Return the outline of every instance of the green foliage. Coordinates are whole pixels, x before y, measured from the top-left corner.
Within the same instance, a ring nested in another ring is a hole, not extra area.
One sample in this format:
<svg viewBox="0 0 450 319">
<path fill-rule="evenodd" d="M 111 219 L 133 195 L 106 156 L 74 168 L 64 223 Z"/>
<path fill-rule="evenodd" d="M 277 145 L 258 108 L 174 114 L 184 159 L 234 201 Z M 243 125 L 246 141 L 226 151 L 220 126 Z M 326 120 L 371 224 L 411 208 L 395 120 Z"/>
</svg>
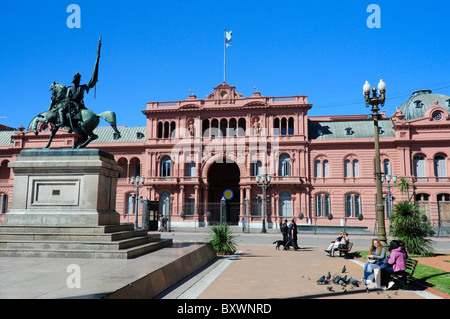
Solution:
<svg viewBox="0 0 450 319">
<path fill-rule="evenodd" d="M 398 182 L 398 187 L 400 190 L 402 194 L 407 193 L 407 197 L 409 201 L 410 199 L 409 192 L 410 184 L 407 179 L 403 177 L 399 183 Z"/>
<path fill-rule="evenodd" d="M 435 255 L 431 240 L 425 237 L 431 236 L 432 228 L 430 224 L 422 221 L 422 214 L 417 203 L 408 201 L 401 201 L 394 206 L 394 214 L 391 215 L 390 219 L 392 223 L 392 232 L 393 236 L 405 242 L 406 249 L 409 253 L 418 254 L 424 256 L 431 256 Z"/>
<path fill-rule="evenodd" d="M 227 255 L 232 254 L 236 251 L 236 240 L 235 240 L 237 236 L 234 236 L 229 226 L 225 222 L 215 226 L 212 226 L 209 233 L 211 237 L 209 241 L 213 246 L 216 252 L 216 253 L 223 254 Z"/>
</svg>

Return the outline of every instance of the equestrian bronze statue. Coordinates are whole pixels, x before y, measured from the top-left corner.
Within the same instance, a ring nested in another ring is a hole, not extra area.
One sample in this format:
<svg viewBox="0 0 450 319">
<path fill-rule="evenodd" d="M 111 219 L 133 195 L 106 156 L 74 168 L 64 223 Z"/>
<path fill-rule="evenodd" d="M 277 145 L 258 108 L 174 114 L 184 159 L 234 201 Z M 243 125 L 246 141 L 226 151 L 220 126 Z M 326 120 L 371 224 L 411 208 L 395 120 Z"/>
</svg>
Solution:
<svg viewBox="0 0 450 319">
<path fill-rule="evenodd" d="M 72 148 L 83 148 L 99 137 L 93 132 L 99 124 L 101 118 L 108 122 L 120 138 L 120 133 L 117 128 L 116 123 L 116 114 L 112 111 L 104 112 L 98 115 L 86 108 L 84 104 L 84 94 L 89 92 L 92 88 L 95 88 L 98 81 L 98 75 L 101 46 L 101 36 L 97 52 L 97 58 L 93 74 L 88 84 L 84 85 L 80 85 L 81 79 L 81 75 L 77 72 L 72 80 L 73 86 L 66 87 L 62 84 L 55 82 L 51 85 L 50 90 L 52 91 L 51 102 L 49 109 L 35 117 L 29 125 L 28 130 L 32 130 L 37 136 L 39 133 L 39 127 L 41 123 L 48 124 L 52 127 L 51 135 L 48 143 L 45 148 L 49 148 L 57 132 L 61 128 L 68 129 L 69 133 L 76 132 L 81 136 L 74 144 Z"/>
</svg>

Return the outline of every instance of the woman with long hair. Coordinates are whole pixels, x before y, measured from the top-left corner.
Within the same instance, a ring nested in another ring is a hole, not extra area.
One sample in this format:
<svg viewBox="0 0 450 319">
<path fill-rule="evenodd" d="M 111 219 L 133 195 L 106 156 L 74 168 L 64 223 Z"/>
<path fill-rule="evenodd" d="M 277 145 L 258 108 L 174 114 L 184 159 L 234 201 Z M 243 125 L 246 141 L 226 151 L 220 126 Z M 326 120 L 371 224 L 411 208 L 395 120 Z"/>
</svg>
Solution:
<svg viewBox="0 0 450 319">
<path fill-rule="evenodd" d="M 381 269 L 384 264 L 384 261 L 386 257 L 386 250 L 378 239 L 373 239 L 369 248 L 369 255 L 367 256 L 368 260 L 364 267 L 364 276 L 362 280 L 366 285 L 374 281 L 374 274 L 373 265 L 378 265 Z"/>
</svg>

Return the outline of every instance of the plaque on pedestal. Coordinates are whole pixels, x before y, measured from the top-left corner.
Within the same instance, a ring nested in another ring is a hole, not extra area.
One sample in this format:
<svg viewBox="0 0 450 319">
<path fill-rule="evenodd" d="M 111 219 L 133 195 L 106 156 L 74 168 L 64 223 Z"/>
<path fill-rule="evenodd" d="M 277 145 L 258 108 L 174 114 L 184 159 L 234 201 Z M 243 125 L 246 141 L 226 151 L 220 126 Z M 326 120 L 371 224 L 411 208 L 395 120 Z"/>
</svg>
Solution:
<svg viewBox="0 0 450 319">
<path fill-rule="evenodd" d="M 19 159 L 9 164 L 14 173 L 14 185 L 12 210 L 5 215 L 5 225 L 12 226 L 51 226 L 74 227 L 93 227 L 120 224 L 120 217 L 115 208 L 117 183 L 118 176 L 122 169 L 115 161 L 112 154 L 96 149 L 51 149 L 37 150 L 22 150 Z"/>
</svg>

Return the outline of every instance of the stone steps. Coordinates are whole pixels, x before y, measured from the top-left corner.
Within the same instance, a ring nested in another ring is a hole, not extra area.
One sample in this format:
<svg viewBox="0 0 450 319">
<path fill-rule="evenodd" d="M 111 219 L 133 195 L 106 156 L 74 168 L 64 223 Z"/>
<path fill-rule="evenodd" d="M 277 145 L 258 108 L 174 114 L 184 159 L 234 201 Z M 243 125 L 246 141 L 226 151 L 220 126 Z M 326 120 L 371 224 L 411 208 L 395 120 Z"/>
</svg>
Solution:
<svg viewBox="0 0 450 319">
<path fill-rule="evenodd" d="M 106 258 L 121 259 L 133 258 L 168 246 L 172 244 L 172 240 L 162 239 L 160 234 L 150 234 L 145 230 L 134 230 L 134 224 L 124 224 L 120 225 L 91 227 L 61 227 L 53 226 L 49 227 L 33 226 L 0 226 L 0 256 L 11 257 L 32 257 L 55 258 L 89 258 L 102 259 Z"/>
<path fill-rule="evenodd" d="M 80 249 L 35 249 L 37 248 L 29 249 L 17 249 L 0 248 L 0 257 L 23 257 L 46 258 L 74 258 L 107 259 L 128 259 L 137 257 L 163 248 L 172 245 L 172 240 L 160 239 L 160 240 L 142 245 L 136 246 L 131 248 L 116 250 L 94 249 L 88 249 L 84 250 Z"/>
<path fill-rule="evenodd" d="M 0 228 L 0 234 L 11 233 L 23 233 L 27 232 L 36 233 L 62 233 L 66 234 L 77 233 L 81 234 L 85 233 L 94 234 L 102 234 L 113 233 L 123 231 L 130 231 L 134 230 L 134 224 L 130 223 L 124 223 L 126 224 L 114 225 L 103 226 L 89 227 L 85 227 L 47 226 L 18 226 L 2 225 Z"/>
<path fill-rule="evenodd" d="M 50 240 L 52 241 L 40 240 L 29 241 L 25 240 L 10 240 L 0 241 L 0 248 L 19 249 L 79 249 L 83 250 L 92 249 L 100 249 L 115 250 L 124 249 L 160 240 L 160 235 L 150 235 L 111 242 L 91 241 L 64 241 Z"/>
<path fill-rule="evenodd" d="M 145 236 L 148 231 L 138 230 L 136 231 L 131 231 L 121 232 L 106 234 L 100 234 L 96 233 L 92 234 L 82 233 L 34 233 L 30 232 L 22 233 L 0 233 L 0 241 L 11 240 L 34 241 L 88 241 L 107 242 L 123 240 L 135 237 L 141 236 Z"/>
</svg>

